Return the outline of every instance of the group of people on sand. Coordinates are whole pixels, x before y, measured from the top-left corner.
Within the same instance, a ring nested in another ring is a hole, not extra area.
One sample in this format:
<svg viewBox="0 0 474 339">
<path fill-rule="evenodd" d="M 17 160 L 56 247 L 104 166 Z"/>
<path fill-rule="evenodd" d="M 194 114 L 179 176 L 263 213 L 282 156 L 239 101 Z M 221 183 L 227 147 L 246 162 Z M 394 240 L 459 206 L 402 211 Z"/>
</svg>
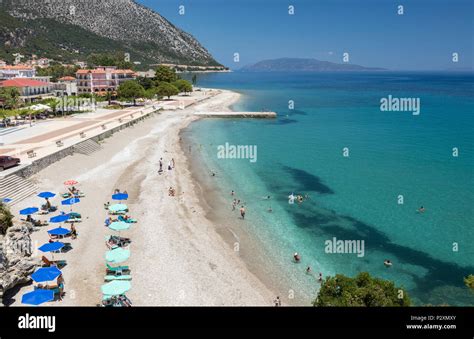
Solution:
<svg viewBox="0 0 474 339">
<path fill-rule="evenodd" d="M 168 161 L 168 163 L 167 168 L 169 172 L 175 168 L 175 161 L 173 157 L 172 159 Z M 159 161 L 159 168 L 158 173 L 161 174 L 163 173 L 163 158 L 160 158 Z"/>
<path fill-rule="evenodd" d="M 30 223 L 34 226 L 40 227 L 38 226 L 45 226 L 49 224 L 45 221 L 38 220 L 33 218 L 31 215 L 27 215 L 26 219 L 25 220 Z"/>
</svg>

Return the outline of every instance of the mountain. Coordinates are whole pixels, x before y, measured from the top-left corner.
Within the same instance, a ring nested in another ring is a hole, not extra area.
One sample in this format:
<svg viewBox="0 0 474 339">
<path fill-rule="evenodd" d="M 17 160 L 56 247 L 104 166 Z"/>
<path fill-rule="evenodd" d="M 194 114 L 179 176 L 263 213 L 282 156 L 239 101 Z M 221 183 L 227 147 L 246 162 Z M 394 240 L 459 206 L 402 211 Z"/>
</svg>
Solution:
<svg viewBox="0 0 474 339">
<path fill-rule="evenodd" d="M 35 55 L 62 61 L 83 60 L 92 53 L 129 53 L 132 62 L 138 61 L 146 65 L 160 63 L 184 64 L 200 66 L 221 66 L 206 49 L 192 36 L 176 27 L 159 14 L 131 0 L 102 0 L 98 1 L 70 0 L 65 1 L 35 0 L 22 1 L 18 0 L 0 0 L 0 59 L 13 60 L 13 54 L 18 52 L 25 55 Z"/>
<path fill-rule="evenodd" d="M 385 70 L 382 68 L 376 68 L 364 67 L 359 65 L 349 64 L 341 64 L 325 61 L 321 61 L 316 59 L 294 58 L 280 58 L 278 59 L 266 60 L 255 63 L 256 64 L 245 66 L 239 70 L 248 72 L 257 71 L 269 72 L 276 71 L 302 71 L 306 72 L 323 71 L 364 71 Z"/>
</svg>

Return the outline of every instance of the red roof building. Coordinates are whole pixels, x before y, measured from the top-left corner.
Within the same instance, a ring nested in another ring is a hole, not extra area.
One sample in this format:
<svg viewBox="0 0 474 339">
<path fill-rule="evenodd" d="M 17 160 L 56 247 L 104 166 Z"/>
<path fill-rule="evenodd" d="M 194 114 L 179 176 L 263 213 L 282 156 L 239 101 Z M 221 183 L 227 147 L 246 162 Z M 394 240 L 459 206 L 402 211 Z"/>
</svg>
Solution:
<svg viewBox="0 0 474 339">
<path fill-rule="evenodd" d="M 113 92 L 117 90 L 121 83 L 126 81 L 136 79 L 136 73 L 129 69 L 117 69 L 114 67 L 100 67 L 92 70 L 83 69 L 76 71 L 76 77 L 78 92 L 79 94 L 84 93 L 89 93 L 104 94 L 108 92 Z"/>
<path fill-rule="evenodd" d="M 51 93 L 51 84 L 47 82 L 40 81 L 26 78 L 14 78 L 0 82 L 0 87 L 15 87 L 19 89 L 21 96 L 30 98 L 35 97 L 47 95 Z"/>
</svg>

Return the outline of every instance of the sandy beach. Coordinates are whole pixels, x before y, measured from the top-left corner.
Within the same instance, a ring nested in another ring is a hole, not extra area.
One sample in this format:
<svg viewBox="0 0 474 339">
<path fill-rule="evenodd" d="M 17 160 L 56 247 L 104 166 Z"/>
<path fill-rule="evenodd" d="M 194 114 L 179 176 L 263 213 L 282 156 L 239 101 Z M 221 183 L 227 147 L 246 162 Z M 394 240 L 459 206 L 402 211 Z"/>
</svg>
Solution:
<svg viewBox="0 0 474 339">
<path fill-rule="evenodd" d="M 130 259 L 123 264 L 130 266 L 132 273 L 132 288 L 127 294 L 135 306 L 186 305 L 239 305 L 271 305 L 276 294 L 260 281 L 248 268 L 236 250 L 223 239 L 215 224 L 207 216 L 207 207 L 200 195 L 202 193 L 193 178 L 190 164 L 180 143 L 180 131 L 197 118 L 192 113 L 203 110 L 226 111 L 239 97 L 238 93 L 221 90 L 216 96 L 182 110 L 162 111 L 151 118 L 115 134 L 103 142 L 101 150 L 88 156 L 79 154 L 67 157 L 45 169 L 31 178 L 40 189 L 61 193 L 65 191 L 63 182 L 71 178 L 80 181 L 78 187 L 87 195 L 72 209 L 82 214 L 83 222 L 77 224 L 78 238 L 74 240 L 66 239 L 74 247 L 67 253 L 55 254 L 54 258 L 67 260 L 67 265 L 63 270 L 66 294 L 63 301 L 44 304 L 54 306 L 95 306 L 101 301 L 100 285 L 104 284 L 105 266 L 104 254 L 107 250 L 104 238 L 113 232 L 103 225 L 107 214 L 102 205 L 111 199 L 114 189 L 126 190 L 130 196 L 127 202 L 132 217 L 138 219 L 138 223 L 119 235 L 132 239 Z M 55 226 L 49 226 L 31 234 L 35 249 L 49 239 L 46 230 Z M 14 207 L 13 212 L 18 215 L 16 210 L 31 205 L 39 205 L 39 198 L 31 197 Z M 32 284 L 21 288 L 14 298 L 13 305 L 20 305 L 21 295 L 33 289 Z M 158 173 L 159 158 L 163 159 L 163 174 Z M 175 188 L 176 194 L 173 198 L 167 194 L 170 187 Z M 176 167 L 169 172 L 167 167 L 172 158 Z M 59 203 L 60 199 L 55 197 L 53 204 Z M 41 257 L 43 253 L 36 251 L 35 255 Z"/>
</svg>

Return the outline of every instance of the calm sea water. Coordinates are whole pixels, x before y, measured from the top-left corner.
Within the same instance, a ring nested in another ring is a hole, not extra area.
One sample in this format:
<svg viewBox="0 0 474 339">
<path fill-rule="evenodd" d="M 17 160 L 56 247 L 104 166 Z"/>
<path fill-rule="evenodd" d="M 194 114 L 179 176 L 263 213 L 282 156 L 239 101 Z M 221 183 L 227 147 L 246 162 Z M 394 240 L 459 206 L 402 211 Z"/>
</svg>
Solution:
<svg viewBox="0 0 474 339">
<path fill-rule="evenodd" d="M 327 276 L 341 273 L 352 276 L 362 271 L 393 281 L 407 290 L 415 304 L 474 305 L 474 295 L 463 285 L 463 277 L 474 272 L 474 116 L 474 75 L 463 73 L 282 73 L 236 73 L 199 75 L 198 86 L 236 90 L 243 94 L 242 99 L 234 108 L 240 110 L 272 110 L 279 114 L 278 120 L 203 120 L 192 125 L 189 129 L 193 142 L 201 145 L 203 159 L 212 165 L 225 180 L 224 191 L 235 190 L 246 203 L 252 234 L 263 242 L 265 249 L 289 279 L 295 292 L 309 302 L 318 290 L 314 278 L 303 273 L 307 265 Z M 238 145 L 257 145 L 257 161 L 253 163 L 246 159 L 232 160 L 217 159 L 217 146 L 227 143 Z M 420 98 L 421 113 L 417 117 L 410 112 L 381 112 L 380 99 L 389 96 L 408 98 Z M 364 240 L 365 252 L 363 258 L 353 254 L 331 254 L 325 252 L 325 241 L 335 237 L 339 240 Z M 292 193 L 310 195 L 302 204 L 288 204 L 288 195 Z M 291 257 L 296 250 L 303 256 L 302 265 L 292 264 Z M 387 269 L 383 263 L 385 259 L 390 259 L 394 265 Z M 422 214 L 415 212 L 422 204 L 427 211 Z M 459 148 L 459 157 L 453 157 L 453 147 Z M 343 148 L 349 148 L 349 157 L 343 157 Z M 290 99 L 295 105 L 293 111 L 287 106 Z M 399 195 L 403 195 L 403 204 L 399 204 Z M 267 195 L 272 196 L 269 201 L 261 198 Z M 266 211 L 271 205 L 273 213 Z"/>
</svg>

